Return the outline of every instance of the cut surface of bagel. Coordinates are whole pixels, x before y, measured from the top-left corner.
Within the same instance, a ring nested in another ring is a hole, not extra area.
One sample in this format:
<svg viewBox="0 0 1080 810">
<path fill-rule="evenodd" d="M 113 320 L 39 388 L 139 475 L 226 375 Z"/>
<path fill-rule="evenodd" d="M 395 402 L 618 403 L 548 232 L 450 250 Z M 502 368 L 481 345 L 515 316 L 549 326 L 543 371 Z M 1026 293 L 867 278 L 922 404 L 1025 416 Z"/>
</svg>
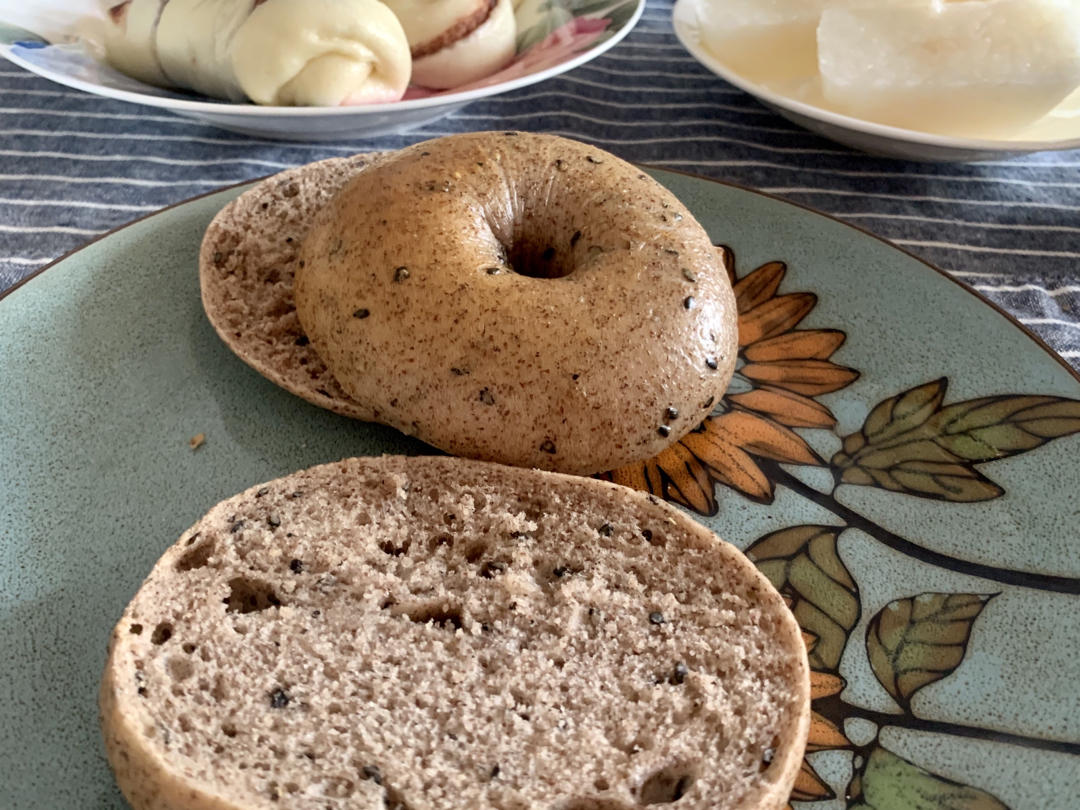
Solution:
<svg viewBox="0 0 1080 810">
<path fill-rule="evenodd" d="M 808 666 L 799 628 L 777 592 L 739 552 L 667 504 L 606 482 L 448 458 L 352 459 L 313 468 L 248 490 L 216 506 L 162 556 L 114 629 L 100 695 L 106 748 L 121 788 L 136 810 L 245 810 L 275 808 L 632 810 L 649 804 L 686 810 L 777 810 L 784 805 L 801 761 L 809 716 Z"/>
<path fill-rule="evenodd" d="M 200 249 L 200 283 L 203 307 L 212 325 L 226 345 L 241 359 L 268 379 L 310 402 L 346 416 L 367 420 L 374 418 L 371 409 L 349 398 L 311 345 L 298 320 L 293 295 L 293 284 L 300 246 L 314 216 L 349 179 L 381 157 L 376 154 L 361 154 L 347 158 L 332 158 L 285 171 L 264 180 L 225 206 L 209 226 Z"/>
</svg>

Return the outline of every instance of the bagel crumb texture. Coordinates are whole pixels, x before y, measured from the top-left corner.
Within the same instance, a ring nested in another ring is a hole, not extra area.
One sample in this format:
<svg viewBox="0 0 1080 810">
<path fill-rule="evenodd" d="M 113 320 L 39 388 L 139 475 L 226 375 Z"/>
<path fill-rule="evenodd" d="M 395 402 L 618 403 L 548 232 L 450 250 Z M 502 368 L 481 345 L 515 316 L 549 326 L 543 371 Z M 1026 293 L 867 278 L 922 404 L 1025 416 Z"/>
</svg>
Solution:
<svg viewBox="0 0 1080 810">
<path fill-rule="evenodd" d="M 700 404 L 723 393 L 734 369 L 737 333 L 734 301 L 727 274 L 705 231 L 668 190 L 627 163 L 593 147 L 557 137 L 524 133 L 472 133 L 429 141 L 393 154 L 358 174 L 317 214 L 300 250 L 294 292 L 300 324 L 336 382 L 369 415 L 456 455 L 583 474 L 599 472 L 652 456 L 696 427 L 709 412 Z M 655 415 L 668 406 L 680 415 L 658 432 Z M 400 267 L 408 268 L 408 283 L 401 284 Z M 451 374 L 453 368 L 469 368 L 469 375 Z"/>
<path fill-rule="evenodd" d="M 162 556 L 114 629 L 100 695 L 106 750 L 120 786 L 136 810 L 226 810 L 343 808 L 425 810 L 628 810 L 654 804 L 688 810 L 780 810 L 800 766 L 809 715 L 808 667 L 799 629 L 779 595 L 742 555 L 671 506 L 605 482 L 454 459 L 386 457 L 350 460 L 307 470 L 247 491 L 215 507 Z"/>
</svg>

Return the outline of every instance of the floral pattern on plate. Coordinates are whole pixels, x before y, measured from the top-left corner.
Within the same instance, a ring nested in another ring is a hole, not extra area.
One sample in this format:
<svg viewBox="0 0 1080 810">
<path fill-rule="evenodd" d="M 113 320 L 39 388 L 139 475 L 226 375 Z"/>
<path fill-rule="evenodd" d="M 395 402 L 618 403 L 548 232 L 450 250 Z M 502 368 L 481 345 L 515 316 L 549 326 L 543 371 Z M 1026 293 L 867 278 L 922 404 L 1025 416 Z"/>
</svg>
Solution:
<svg viewBox="0 0 1080 810">
<path fill-rule="evenodd" d="M 803 291 L 779 293 L 788 267 L 781 261 L 769 262 L 738 278 L 733 251 L 720 246 L 738 301 L 739 353 L 736 373 L 728 392 L 699 427 L 654 458 L 609 472 L 605 477 L 710 516 L 718 511 L 717 497 L 743 497 L 759 504 L 772 504 L 778 486 L 794 492 L 831 515 L 836 523 L 787 526 L 756 539 L 745 553 L 782 593 L 803 629 L 812 670 L 812 718 L 806 755 L 790 800 L 807 804 L 841 799 L 846 810 L 1010 810 L 990 792 L 920 767 L 889 748 L 881 739 L 881 730 L 897 728 L 1080 755 L 1080 744 L 1013 733 L 998 728 L 966 725 L 923 716 L 912 703 L 920 689 L 954 675 L 968 657 L 972 629 L 997 592 L 902 592 L 870 617 L 862 640 L 852 635 L 863 617 L 858 571 L 848 567 L 837 546 L 842 533 L 852 529 L 891 549 L 937 567 L 999 583 L 1070 595 L 1080 593 L 1080 580 L 986 565 L 942 554 L 895 533 L 836 499 L 836 489 L 843 485 L 879 488 L 903 496 L 963 504 L 997 499 L 1006 493 L 980 466 L 1036 449 L 1051 440 L 1080 432 L 1080 400 L 1028 394 L 988 396 L 946 404 L 949 380 L 943 377 L 903 391 L 872 406 L 860 430 L 841 437 L 841 449 L 825 460 L 797 430 L 836 430 L 837 418 L 816 397 L 844 389 L 859 378 L 859 371 L 832 361 L 847 338 L 843 330 L 797 328 L 818 303 L 816 294 Z M 843 696 L 847 682 L 840 672 L 842 658 L 864 654 L 872 675 L 892 700 L 892 711 L 869 708 Z M 815 769 L 814 755 L 825 750 L 846 752 L 850 774 L 841 796 Z M 781 465 L 827 469 L 833 484 L 825 490 L 811 485 Z M 863 723 L 860 743 L 854 742 L 844 730 L 852 720 Z"/>
</svg>

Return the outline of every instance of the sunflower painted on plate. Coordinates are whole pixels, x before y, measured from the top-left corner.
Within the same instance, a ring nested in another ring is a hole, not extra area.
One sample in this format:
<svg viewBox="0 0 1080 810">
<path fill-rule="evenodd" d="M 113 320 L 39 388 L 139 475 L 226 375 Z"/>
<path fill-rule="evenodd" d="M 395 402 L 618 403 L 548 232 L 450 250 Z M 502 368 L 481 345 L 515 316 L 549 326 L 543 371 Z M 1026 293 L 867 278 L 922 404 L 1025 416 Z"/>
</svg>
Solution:
<svg viewBox="0 0 1080 810">
<path fill-rule="evenodd" d="M 837 329 L 796 329 L 817 303 L 816 295 L 806 292 L 777 294 L 787 268 L 782 261 L 767 262 L 739 279 L 736 274 L 734 253 L 724 245 L 719 248 L 734 288 L 738 312 L 739 350 L 736 372 L 727 393 L 700 426 L 654 458 L 613 470 L 607 477 L 619 484 L 652 493 L 707 515 L 716 513 L 715 484 L 730 486 L 756 502 L 771 503 L 774 486 L 758 462 L 763 459 L 784 463 L 821 466 L 823 461 L 792 428 L 833 428 L 836 419 L 827 407 L 813 398 L 845 388 L 859 377 L 858 371 L 833 363 L 829 358 L 844 342 L 846 335 Z"/>
</svg>

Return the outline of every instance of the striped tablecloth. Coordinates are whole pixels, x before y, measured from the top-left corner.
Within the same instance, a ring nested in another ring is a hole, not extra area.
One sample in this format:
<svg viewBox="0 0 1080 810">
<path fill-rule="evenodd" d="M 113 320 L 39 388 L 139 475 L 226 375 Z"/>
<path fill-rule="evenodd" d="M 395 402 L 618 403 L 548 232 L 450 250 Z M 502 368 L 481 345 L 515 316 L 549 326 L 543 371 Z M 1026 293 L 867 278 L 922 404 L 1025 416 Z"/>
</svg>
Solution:
<svg viewBox="0 0 1080 810">
<path fill-rule="evenodd" d="M 1080 369 L 1080 151 L 1044 154 L 973 165 L 915 164 L 875 158 L 851 151 L 795 127 L 699 66 L 679 45 L 672 31 L 670 0 L 649 0 L 643 19 L 627 39 L 604 56 L 561 77 L 511 93 L 475 103 L 427 127 L 399 135 L 327 145 L 273 143 L 235 135 L 157 111 L 71 91 L 0 61 L 0 291 L 99 233 L 177 201 L 226 185 L 320 158 L 365 150 L 396 148 L 429 137 L 471 130 L 516 128 L 562 134 L 593 143 L 631 161 L 682 170 L 751 186 L 816 208 L 884 236 L 946 270 L 1019 318 Z"/>
</svg>

